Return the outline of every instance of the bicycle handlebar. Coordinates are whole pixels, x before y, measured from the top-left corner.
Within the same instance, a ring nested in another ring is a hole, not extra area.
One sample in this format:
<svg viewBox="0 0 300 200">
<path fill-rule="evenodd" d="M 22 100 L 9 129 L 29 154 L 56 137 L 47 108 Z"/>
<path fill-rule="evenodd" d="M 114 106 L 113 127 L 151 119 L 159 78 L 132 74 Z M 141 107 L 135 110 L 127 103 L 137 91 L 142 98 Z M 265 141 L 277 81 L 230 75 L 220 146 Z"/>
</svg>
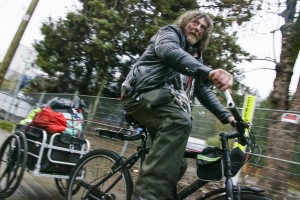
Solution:
<svg viewBox="0 0 300 200">
<path fill-rule="evenodd" d="M 228 90 L 224 90 L 226 91 L 223 91 L 224 96 L 227 102 L 227 105 L 229 109 L 234 117 L 236 121 L 236 129 L 240 136 L 239 139 L 240 137 L 239 143 L 243 145 L 247 144 L 247 138 L 245 134 L 245 128 L 249 128 L 249 124 L 245 123 L 236 107 L 234 103 L 231 95 L 229 91 Z"/>
<path fill-rule="evenodd" d="M 243 121 L 243 120 L 235 105 L 235 104 L 229 91 L 228 90 L 224 90 L 226 91 L 223 91 L 224 96 L 227 102 L 227 105 L 229 109 L 233 115 L 236 121 L 240 122 Z"/>
</svg>

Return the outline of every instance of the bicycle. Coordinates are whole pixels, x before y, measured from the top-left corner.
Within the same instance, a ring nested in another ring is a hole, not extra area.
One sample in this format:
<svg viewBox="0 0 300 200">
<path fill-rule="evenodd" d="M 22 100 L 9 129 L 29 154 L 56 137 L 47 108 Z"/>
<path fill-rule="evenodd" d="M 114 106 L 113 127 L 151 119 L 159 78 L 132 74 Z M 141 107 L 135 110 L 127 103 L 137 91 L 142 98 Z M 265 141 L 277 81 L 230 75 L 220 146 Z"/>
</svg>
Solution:
<svg viewBox="0 0 300 200">
<path fill-rule="evenodd" d="M 100 199 L 104 200 L 123 199 L 129 200 L 133 190 L 133 180 L 130 171 L 137 161 L 140 160 L 141 166 L 149 149 L 147 146 L 147 129 L 141 125 L 142 131 L 140 135 L 127 135 L 123 132 L 128 130 L 121 128 L 119 132 L 115 132 L 96 128 L 96 132 L 100 135 L 127 141 L 141 140 L 141 143 L 134 154 L 127 158 L 122 157 L 115 152 L 107 149 L 98 149 L 91 151 L 82 157 L 72 171 L 68 180 L 65 198 L 69 200 L 76 199 Z M 227 101 L 227 105 L 237 121 L 236 126 L 237 131 L 231 132 L 224 132 L 220 133 L 220 137 L 222 148 L 219 149 L 222 155 L 218 162 L 224 171 L 225 183 L 225 187 L 212 190 L 198 198 L 198 200 L 209 199 L 215 199 L 219 200 L 226 199 L 257 200 L 270 200 L 270 198 L 264 195 L 262 189 L 237 185 L 233 185 L 232 177 L 240 168 L 242 164 L 235 166 L 231 159 L 231 153 L 228 142 L 229 139 L 237 138 L 239 143 L 244 146 L 247 145 L 250 147 L 254 145 L 254 138 L 252 132 L 249 130 L 249 137 L 245 132 L 246 129 L 250 130 L 250 124 L 244 122 L 236 108 L 229 92 L 225 90 L 224 95 Z M 198 179 L 186 187 L 180 190 L 175 194 L 169 197 L 169 199 L 183 199 L 189 196 L 209 182 L 208 180 Z M 196 159 L 200 152 L 189 151 L 185 151 L 185 157 Z M 72 188 L 78 184 L 85 188 L 76 194 L 80 196 L 72 196 Z M 84 172 L 85 176 L 80 181 L 77 177 Z M 216 161 L 212 163 L 216 165 Z"/>
</svg>

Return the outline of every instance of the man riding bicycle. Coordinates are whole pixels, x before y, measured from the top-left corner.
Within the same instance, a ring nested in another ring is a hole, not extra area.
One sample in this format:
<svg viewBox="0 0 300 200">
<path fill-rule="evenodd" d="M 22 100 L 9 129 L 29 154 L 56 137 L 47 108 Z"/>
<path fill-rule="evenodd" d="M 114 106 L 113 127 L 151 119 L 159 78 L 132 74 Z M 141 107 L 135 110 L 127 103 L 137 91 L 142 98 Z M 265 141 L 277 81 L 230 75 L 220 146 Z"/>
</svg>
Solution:
<svg viewBox="0 0 300 200">
<path fill-rule="evenodd" d="M 147 127 L 153 141 L 151 149 L 142 167 L 142 170 L 135 186 L 132 198 L 134 200 L 143 199 L 152 200 L 167 199 L 176 189 L 177 183 L 183 175 L 187 167 L 186 160 L 183 158 L 185 149 L 192 125 L 192 118 L 190 108 L 190 103 L 192 96 L 197 97 L 201 104 L 214 114 L 222 123 L 229 123 L 234 124 L 234 118 L 223 106 L 211 90 L 211 84 L 222 90 L 230 89 L 233 83 L 232 76 L 224 70 L 220 69 L 213 69 L 203 64 L 202 58 L 202 54 L 208 44 L 213 26 L 211 18 L 205 13 L 197 10 L 193 11 L 188 11 L 180 16 L 173 24 L 162 27 L 151 39 L 148 47 L 138 61 L 132 68 L 122 85 L 121 96 L 122 104 L 126 112 L 137 121 Z"/>
</svg>

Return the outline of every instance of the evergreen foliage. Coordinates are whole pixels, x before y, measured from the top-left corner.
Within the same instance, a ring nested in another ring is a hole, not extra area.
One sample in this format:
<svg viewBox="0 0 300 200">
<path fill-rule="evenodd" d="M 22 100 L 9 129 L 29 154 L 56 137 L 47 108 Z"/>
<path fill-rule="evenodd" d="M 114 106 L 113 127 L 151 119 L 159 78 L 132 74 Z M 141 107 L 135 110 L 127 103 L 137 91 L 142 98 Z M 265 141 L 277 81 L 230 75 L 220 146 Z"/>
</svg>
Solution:
<svg viewBox="0 0 300 200">
<path fill-rule="evenodd" d="M 38 53 L 36 62 L 49 76 L 31 81 L 30 86 L 27 91 L 42 92 L 40 91 L 70 93 L 78 91 L 80 94 L 97 95 L 113 97 L 119 97 L 120 86 L 129 70 L 146 48 L 150 39 L 158 30 L 161 26 L 172 23 L 178 16 L 187 10 L 196 9 L 208 9 L 208 7 L 199 5 L 196 0 L 154 0 L 150 1 L 144 0 L 131 0 L 125 1 L 117 0 L 113 1 L 105 0 L 81 0 L 82 4 L 82 9 L 72 13 L 68 13 L 66 19 L 60 19 L 54 22 L 50 17 L 43 25 L 41 31 L 44 36 L 44 40 L 35 43 L 34 47 Z M 242 77 L 237 75 L 241 74 L 236 67 L 241 61 L 241 58 L 249 57 L 248 53 L 242 50 L 236 43 L 236 33 L 231 31 L 230 27 L 233 22 L 233 18 L 225 18 L 229 16 L 213 15 L 214 23 L 214 33 L 209 46 L 207 50 L 204 54 L 205 64 L 212 66 L 212 68 L 223 68 L 231 72 L 236 78 L 234 89 L 249 88 L 240 85 L 239 82 Z"/>
</svg>

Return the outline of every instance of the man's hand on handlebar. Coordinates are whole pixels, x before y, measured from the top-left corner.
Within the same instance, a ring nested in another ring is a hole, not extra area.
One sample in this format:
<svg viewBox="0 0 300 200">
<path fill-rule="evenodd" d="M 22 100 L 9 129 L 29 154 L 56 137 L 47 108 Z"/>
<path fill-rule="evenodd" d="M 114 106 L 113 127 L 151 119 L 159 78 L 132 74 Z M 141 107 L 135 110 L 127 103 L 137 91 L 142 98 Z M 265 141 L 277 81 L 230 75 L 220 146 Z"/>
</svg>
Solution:
<svg viewBox="0 0 300 200">
<path fill-rule="evenodd" d="M 228 123 L 233 127 L 236 127 L 236 121 L 234 117 L 233 116 L 229 116 L 227 119 Z"/>
<path fill-rule="evenodd" d="M 233 83 L 233 79 L 231 74 L 230 74 L 226 71 L 222 69 L 218 69 L 210 71 L 208 75 L 208 79 L 212 81 L 213 85 L 215 85 L 218 89 L 223 91 L 231 88 Z"/>
</svg>

